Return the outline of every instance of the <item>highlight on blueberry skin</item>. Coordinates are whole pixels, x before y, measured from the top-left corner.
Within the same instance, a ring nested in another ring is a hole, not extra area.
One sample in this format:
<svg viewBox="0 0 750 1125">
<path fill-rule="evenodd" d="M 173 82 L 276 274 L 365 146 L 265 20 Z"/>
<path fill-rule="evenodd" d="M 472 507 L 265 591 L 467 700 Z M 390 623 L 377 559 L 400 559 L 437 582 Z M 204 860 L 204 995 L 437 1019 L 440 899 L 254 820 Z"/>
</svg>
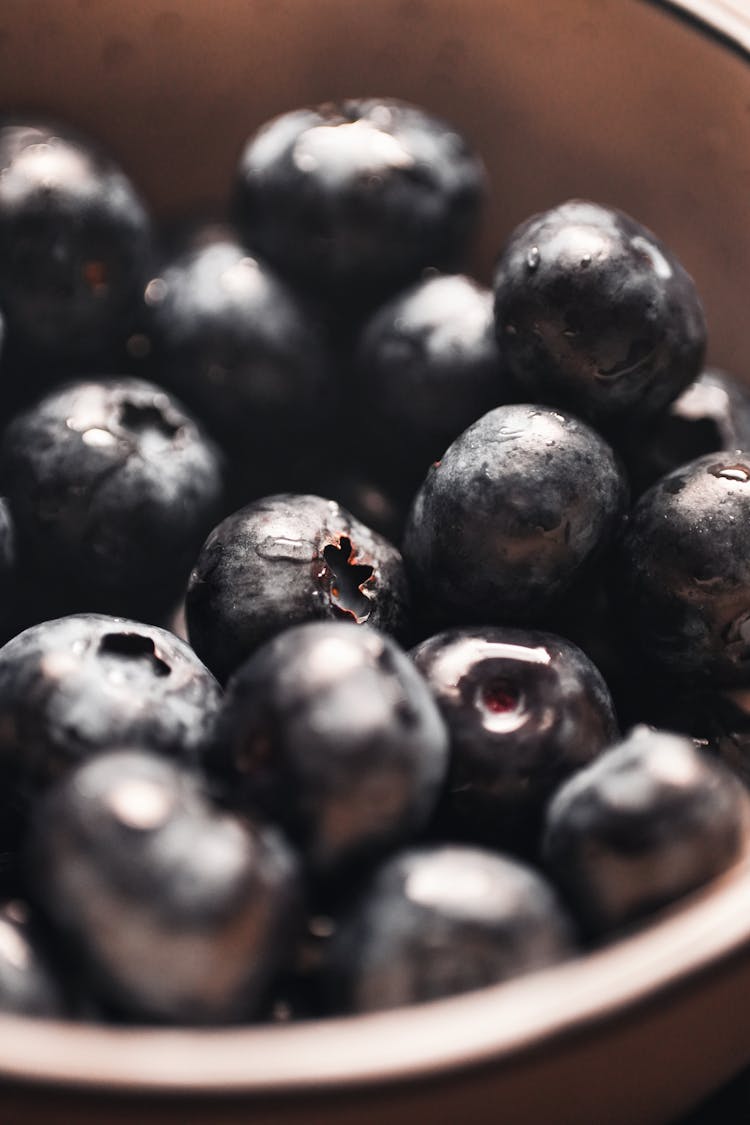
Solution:
<svg viewBox="0 0 750 1125">
<path fill-rule="evenodd" d="M 32 898 L 66 946 L 69 957 L 92 996 L 125 1018 L 181 1024 L 210 1024 L 252 1019 L 260 1015 L 270 983 L 285 964 L 301 924 L 301 900 L 296 859 L 276 832 L 211 807 L 193 773 L 143 750 L 113 751 L 85 763 L 48 792 L 35 811 L 28 844 L 29 885 Z"/>
<path fill-rule="evenodd" d="M 248 140 L 239 159 L 235 188 L 235 220 L 247 243 L 292 280 L 349 302 L 374 301 L 412 282 L 426 266 L 452 270 L 461 262 L 473 234 L 484 189 L 484 167 L 467 142 L 451 125 L 410 104 L 387 98 L 354 99 L 291 111 L 270 121 Z"/>
<path fill-rule="evenodd" d="M 435 697 L 449 731 L 451 748 L 449 772 L 438 815 L 439 830 L 446 835 L 523 852 L 535 851 L 547 801 L 563 781 L 588 764 L 617 739 L 617 723 L 610 694 L 598 669 L 575 644 L 542 631 L 486 627 L 446 631 L 423 642 L 410 654 Z"/>
<path fill-rule="evenodd" d="M 738 860 L 747 836 L 748 798 L 740 783 L 719 761 L 698 749 L 691 739 L 639 725 L 628 737 L 570 780 L 559 790 L 548 810 L 543 849 L 546 865 L 581 925 L 594 937 L 603 937 L 639 923 L 649 915 L 701 887 Z"/>
<path fill-rule="evenodd" d="M 420 594 L 427 614 L 437 624 L 532 623 L 553 607 L 611 541 L 623 515 L 628 494 L 623 473 L 611 448 L 595 431 L 576 418 L 549 407 L 522 404 L 497 407 L 463 432 L 429 471 L 409 514 L 402 549 L 415 591 Z"/>
<path fill-rule="evenodd" d="M 634 507 L 620 548 L 619 589 L 625 613 L 645 659 L 684 682 L 730 686 L 750 683 L 750 452 L 735 451 L 707 454 L 671 472 L 645 493 Z"/>
<path fill-rule="evenodd" d="M 367 624 L 401 639 L 410 625 L 409 591 L 400 553 L 390 542 L 360 522 L 334 501 L 317 496 L 286 493 L 260 499 L 226 518 L 207 538 L 190 576 L 186 604 L 189 638 L 199 656 L 222 682 L 263 642 L 292 625 L 315 620 L 344 621 L 357 625 Z"/>
<path fill-rule="evenodd" d="M 366 1012 L 429 1001 L 481 988 L 556 964 L 570 957 L 575 949 L 574 928 L 551 886 L 535 870 L 507 857 L 474 847 L 444 844 L 415 848 L 390 859 L 375 875 L 357 902 L 341 920 L 328 957 L 327 982 L 330 1006 L 337 1011 Z"/>
<path fill-rule="evenodd" d="M 447 766 L 448 741 L 444 723 L 425 683 L 409 659 L 392 640 L 367 627 L 356 629 L 339 622 L 320 622 L 291 628 L 265 644 L 230 680 L 217 729 L 215 749 L 207 756 L 207 767 L 224 782 L 229 799 L 243 809 L 256 809 L 284 826 L 315 878 L 328 879 L 369 863 L 417 834 L 426 824 L 434 808 Z"/>
<path fill-rule="evenodd" d="M 666 407 L 701 371 L 706 345 L 706 323 L 695 285 L 674 254 L 645 227 L 622 212 L 586 201 L 572 200 L 525 220 L 511 235 L 499 258 L 494 281 L 496 329 L 501 350 L 509 372 L 530 399 L 563 406 L 582 416 L 606 423 L 626 416 L 648 417 Z"/>
<path fill-rule="evenodd" d="M 34 575 L 47 616 L 87 610 L 162 620 L 177 603 L 199 546 L 221 512 L 224 484 L 222 455 L 198 424 L 166 390 L 141 380 L 126 377 L 79 381 L 54 390 L 12 420 L 0 442 L 0 476 L 16 526 L 19 557 L 27 574 Z"/>
<path fill-rule="evenodd" d="M 138 745 L 195 767 L 211 738 L 221 699 L 220 686 L 187 644 L 166 630 L 136 622 L 99 615 L 75 615 L 31 627 L 0 648 L 0 765 L 2 822 L 1 839 L 10 841 L 27 819 L 30 806 L 47 787 L 80 763 L 117 745 Z"/>
</svg>

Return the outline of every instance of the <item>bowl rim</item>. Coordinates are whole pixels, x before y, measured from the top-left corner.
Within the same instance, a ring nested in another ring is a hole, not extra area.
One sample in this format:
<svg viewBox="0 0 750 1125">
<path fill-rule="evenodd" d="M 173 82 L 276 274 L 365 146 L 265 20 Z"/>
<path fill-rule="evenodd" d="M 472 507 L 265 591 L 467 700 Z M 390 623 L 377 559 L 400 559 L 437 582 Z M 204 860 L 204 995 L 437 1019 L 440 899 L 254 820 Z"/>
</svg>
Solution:
<svg viewBox="0 0 750 1125">
<path fill-rule="evenodd" d="M 734 959 L 750 955 L 750 842 L 738 863 L 717 879 L 659 915 L 645 927 L 603 948 L 522 978 L 454 997 L 391 1011 L 281 1025 L 203 1029 L 106 1026 L 2 1014 L 0 1018 L 0 1080 L 111 1092 L 158 1092 L 175 1095 L 294 1095 L 315 1090 L 338 1090 L 424 1079 L 490 1064 L 499 1066 L 643 1009 L 658 997 L 674 996 Z M 750 14 L 742 0 L 644 0 L 693 29 L 750 63 Z"/>
<path fill-rule="evenodd" d="M 655 998 L 677 993 L 738 955 L 750 953 L 750 832 L 740 858 L 729 870 L 628 936 L 584 955 L 518 979 L 454 997 L 389 1011 L 295 1023 L 207 1029 L 104 1026 L 10 1015 L 0 1016 L 0 1078 L 111 1091 L 158 1091 L 174 1094 L 297 1094 L 305 1091 L 350 1088 L 420 1079 L 519 1058 L 652 1004 Z"/>
</svg>

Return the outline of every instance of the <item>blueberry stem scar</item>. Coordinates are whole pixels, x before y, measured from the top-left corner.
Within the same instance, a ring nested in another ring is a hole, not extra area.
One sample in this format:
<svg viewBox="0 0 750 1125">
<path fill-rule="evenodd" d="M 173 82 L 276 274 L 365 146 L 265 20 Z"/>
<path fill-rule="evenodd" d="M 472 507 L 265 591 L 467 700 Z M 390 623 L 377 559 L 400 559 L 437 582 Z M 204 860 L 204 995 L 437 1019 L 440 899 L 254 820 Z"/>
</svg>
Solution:
<svg viewBox="0 0 750 1125">
<path fill-rule="evenodd" d="M 332 574 L 330 593 L 333 605 L 343 614 L 353 617 L 358 624 L 364 623 L 369 617 L 371 608 L 370 599 L 361 587 L 373 576 L 373 566 L 353 563 L 354 554 L 350 538 L 342 537 L 338 545 L 330 544 L 323 549 L 324 559 Z"/>
</svg>

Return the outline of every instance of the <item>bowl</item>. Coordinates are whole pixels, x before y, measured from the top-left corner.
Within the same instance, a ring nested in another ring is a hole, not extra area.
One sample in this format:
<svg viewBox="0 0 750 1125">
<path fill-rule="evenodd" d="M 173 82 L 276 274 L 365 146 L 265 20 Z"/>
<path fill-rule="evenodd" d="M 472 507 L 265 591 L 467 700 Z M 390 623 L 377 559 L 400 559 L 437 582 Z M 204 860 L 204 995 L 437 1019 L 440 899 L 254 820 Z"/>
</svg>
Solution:
<svg viewBox="0 0 750 1125">
<path fill-rule="evenodd" d="M 359 4 L 338 0 L 37 0 L 4 0 L 0 14 L 0 106 L 61 117 L 105 140 L 161 214 L 222 204 L 241 142 L 262 120 L 299 104 L 355 94 L 393 95 L 415 101 L 453 121 L 470 136 L 488 163 L 493 189 L 473 267 L 484 278 L 507 232 L 524 217 L 568 197 L 584 195 L 636 215 L 673 247 L 699 283 L 710 323 L 711 361 L 750 379 L 750 336 L 746 329 L 746 271 L 750 256 L 750 16 L 740 0 L 685 0 L 667 5 L 635 0 L 395 0 Z M 636 934 L 574 962 L 504 985 L 410 1009 L 318 1023 L 225 1030 L 117 1029 L 0 1017 L 0 1119 L 28 1124 L 126 1122 L 317 1125 L 470 1121 L 651 1123 L 669 1121 L 750 1061 L 750 849 L 730 872 Z"/>
</svg>

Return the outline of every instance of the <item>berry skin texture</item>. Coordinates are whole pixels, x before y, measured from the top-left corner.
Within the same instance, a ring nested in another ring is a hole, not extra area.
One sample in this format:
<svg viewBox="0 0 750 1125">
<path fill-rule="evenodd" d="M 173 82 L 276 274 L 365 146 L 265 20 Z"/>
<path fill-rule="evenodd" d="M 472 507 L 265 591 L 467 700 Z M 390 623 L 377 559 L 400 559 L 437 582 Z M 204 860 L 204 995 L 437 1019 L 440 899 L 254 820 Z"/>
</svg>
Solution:
<svg viewBox="0 0 750 1125">
<path fill-rule="evenodd" d="M 190 641 L 200 657 L 222 682 L 264 641 L 292 625 L 315 620 L 342 620 L 360 625 L 365 623 L 401 638 L 408 628 L 408 590 L 400 553 L 389 542 L 357 520 L 335 502 L 311 495 L 282 494 L 261 499 L 228 517 L 214 529 L 201 550 L 189 581 L 186 610 Z"/>
<path fill-rule="evenodd" d="M 622 544 L 620 567 L 620 587 L 628 619 L 645 655 L 656 665 L 684 681 L 709 682 L 720 686 L 750 683 L 750 559 L 748 529 L 750 525 L 750 453 L 735 451 L 705 455 L 669 474 L 644 494 L 633 510 Z"/>
<path fill-rule="evenodd" d="M 438 820 L 443 834 L 516 851 L 533 851 L 538 838 L 544 809 L 550 796 L 568 776 L 585 766 L 617 738 L 617 723 L 607 686 L 593 663 L 572 642 L 541 631 L 488 627 L 447 631 L 425 641 L 410 654 L 434 695 L 449 731 L 452 746 L 449 773 Z"/>
<path fill-rule="evenodd" d="M 116 745 L 139 745 L 195 766 L 211 736 L 221 700 L 221 688 L 186 643 L 164 629 L 101 615 L 77 615 L 33 626 L 0 648 L 0 775 L 2 779 L 3 837 L 19 815 L 24 820 L 28 805 L 37 795 L 79 763 Z"/>
<path fill-rule="evenodd" d="M 301 924 L 296 861 L 278 836 L 211 807 L 191 773 L 144 752 L 122 750 L 83 764 L 44 797 L 36 811 L 29 838 L 29 877 L 32 897 L 66 943 L 93 995 L 129 1018 L 185 1024 L 211 1024 L 254 1018 L 261 1009 L 267 987 L 283 964 Z"/>
<path fill-rule="evenodd" d="M 366 324 L 360 338 L 356 361 L 359 412 L 372 444 L 372 454 L 381 471 L 386 468 L 404 491 L 404 475 L 415 491 L 429 466 L 467 426 L 511 396 L 496 344 L 491 292 L 464 275 L 428 276 L 381 307 Z M 382 449 L 389 448 L 391 465 L 382 466 Z"/>
<path fill-rule="evenodd" d="M 631 925 L 694 890 L 724 871 L 739 857 L 746 830 L 749 802 L 738 780 L 716 760 L 698 750 L 690 739 L 639 725 L 624 740 L 571 779 L 559 791 L 549 807 L 542 851 L 546 864 L 582 925 L 594 936 L 603 936 Z"/>
<path fill-rule="evenodd" d="M 460 262 L 474 229 L 485 180 L 482 165 L 465 140 L 446 123 L 413 106 L 389 99 L 364 99 L 292 111 L 270 121 L 248 140 L 240 158 L 235 189 L 235 218 L 247 242 L 285 275 L 317 292 L 324 290 L 348 301 L 376 300 L 413 281 L 427 265 L 450 270 Z"/>
<path fill-rule="evenodd" d="M 87 140 L 46 124 L 8 121 L 0 127 L 0 302 L 7 315 L 11 338 L 24 350 L 41 358 L 90 360 L 106 355 L 116 334 L 134 309 L 151 253 L 151 221 L 131 182 L 122 171 Z"/>
<path fill-rule="evenodd" d="M 250 256 L 229 232 L 187 249 L 170 260 L 145 289 L 149 336 L 154 350 L 154 374 L 201 418 L 222 446 L 257 462 L 272 456 L 279 447 L 279 433 L 284 433 L 283 454 L 288 457 L 290 446 L 320 429 L 332 408 L 330 391 L 332 362 L 325 350 L 321 334 L 300 300 L 266 264 Z"/>
<path fill-rule="evenodd" d="M 511 859 L 476 848 L 456 845 L 442 845 L 409 850 L 388 861 L 377 873 L 359 903 L 342 922 L 331 949 L 328 972 L 332 1006 L 343 1011 L 364 1012 L 423 1002 L 484 987 L 567 960 L 574 950 L 573 929 L 552 888 L 535 871 Z"/>
<path fill-rule="evenodd" d="M 495 408 L 467 429 L 430 470 L 412 505 L 402 550 L 414 585 L 435 621 L 441 624 L 532 622 L 558 601 L 582 571 L 610 541 L 622 515 L 628 490 L 612 450 L 601 437 L 578 419 L 546 407 L 521 404 Z"/>
<path fill-rule="evenodd" d="M 313 877 L 330 880 L 395 848 L 423 828 L 435 806 L 447 765 L 448 743 L 445 727 L 430 693 L 409 659 L 390 639 L 367 627 L 357 629 L 340 622 L 321 622 L 295 627 L 268 641 L 230 680 L 217 731 L 216 748 L 206 764 L 224 780 L 231 798 L 244 810 L 257 810 L 281 823 L 301 852 Z"/>
<path fill-rule="evenodd" d="M 510 373 L 530 399 L 563 406 L 582 416 L 605 423 L 631 415 L 645 417 L 661 410 L 700 374 L 706 346 L 705 319 L 694 283 L 672 253 L 650 231 L 624 213 L 584 201 L 573 200 L 526 220 L 513 232 L 499 259 L 494 280 L 496 328 L 502 355 Z"/>
<path fill-rule="evenodd" d="M 0 472 L 17 529 L 20 557 L 26 570 L 35 573 L 51 602 L 52 613 L 89 610 L 140 617 L 163 617 L 177 602 L 200 544 L 220 513 L 223 493 L 223 465 L 220 453 L 180 404 L 163 389 L 134 378 L 76 382 L 54 391 L 14 419 L 5 432 L 0 447 Z"/>
</svg>

